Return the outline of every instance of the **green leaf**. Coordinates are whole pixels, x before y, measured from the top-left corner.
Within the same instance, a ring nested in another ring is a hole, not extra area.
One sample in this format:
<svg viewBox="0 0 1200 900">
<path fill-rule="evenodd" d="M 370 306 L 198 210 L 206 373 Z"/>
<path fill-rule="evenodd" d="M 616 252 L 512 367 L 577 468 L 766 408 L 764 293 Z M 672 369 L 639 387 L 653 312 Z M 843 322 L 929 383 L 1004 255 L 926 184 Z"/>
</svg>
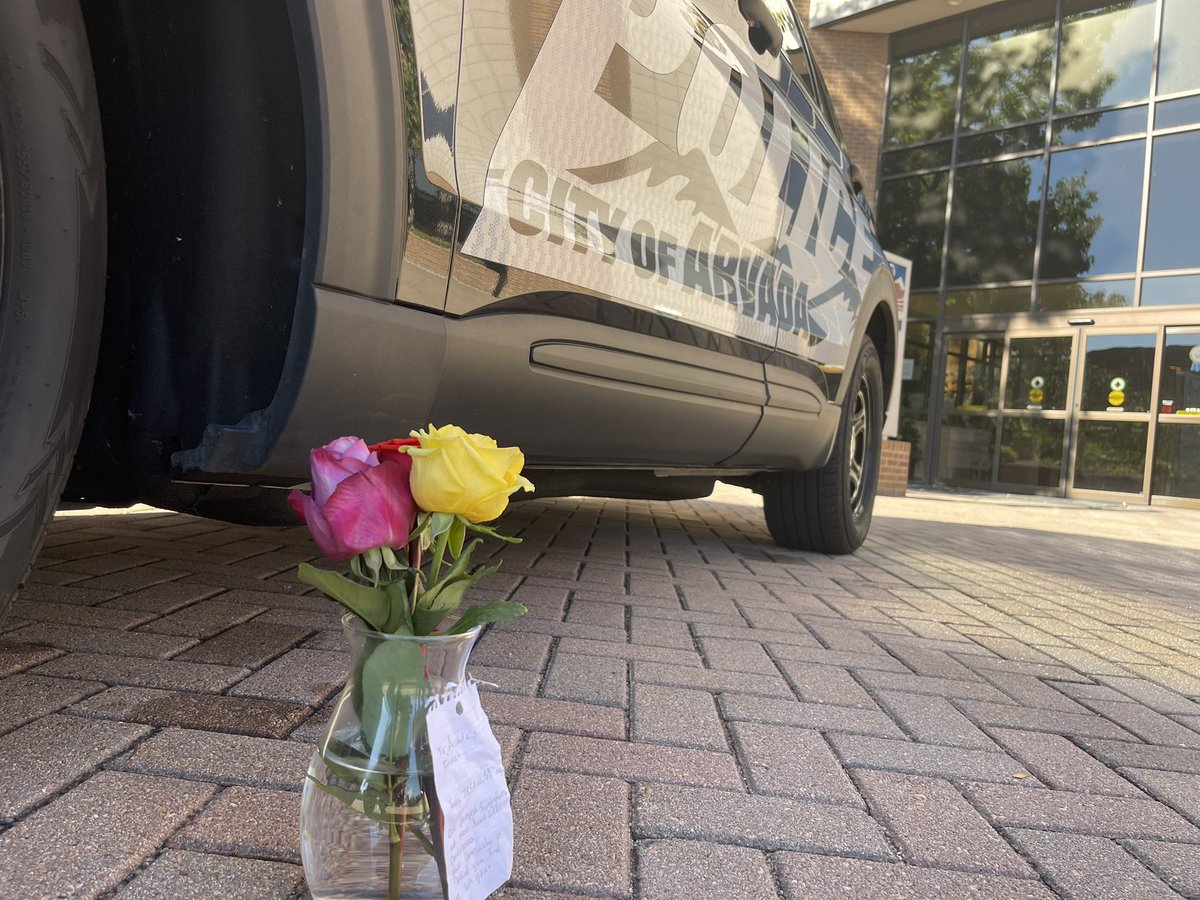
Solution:
<svg viewBox="0 0 1200 900">
<path fill-rule="evenodd" d="M 435 538 L 448 531 L 456 519 L 455 514 L 435 512 L 430 515 L 430 522 L 431 534 Z"/>
<path fill-rule="evenodd" d="M 468 575 L 461 575 L 452 580 L 448 579 L 440 583 L 435 596 L 428 603 L 423 599 L 413 614 L 414 630 L 419 634 L 429 634 L 439 626 L 441 622 L 461 606 L 467 590 L 485 575 L 496 571 L 499 566 L 481 567 Z"/>
<path fill-rule="evenodd" d="M 449 635 L 462 634 L 479 625 L 490 623 L 501 623 L 513 620 L 526 613 L 528 609 L 518 602 L 498 600 L 469 608 L 444 634 Z"/>
<path fill-rule="evenodd" d="M 306 563 L 301 563 L 298 570 L 298 576 L 303 582 L 316 587 L 329 597 L 335 600 L 357 615 L 373 628 L 379 630 L 387 621 L 390 611 L 390 602 L 384 591 L 355 582 L 338 573 L 316 568 Z"/>
<path fill-rule="evenodd" d="M 461 555 L 465 541 L 467 526 L 467 521 L 457 515 L 454 522 L 449 531 L 449 539 L 448 548 L 452 556 L 457 558 Z"/>
<path fill-rule="evenodd" d="M 409 583 L 412 578 L 412 570 L 408 570 L 397 580 L 389 584 L 385 590 L 391 606 L 391 611 L 383 629 L 386 633 L 410 635 L 414 634 L 413 629 L 411 612 Z"/>
<path fill-rule="evenodd" d="M 424 720 L 424 704 L 431 690 L 424 677 L 424 658 L 417 641 L 389 640 L 381 643 L 374 649 L 364 664 L 361 677 L 361 718 L 363 739 L 376 753 L 392 760 L 405 756 L 415 743 Z"/>
<path fill-rule="evenodd" d="M 384 565 L 389 569 L 393 571 L 398 571 L 407 567 L 399 561 L 392 548 L 384 546 L 380 548 L 381 553 Z"/>
<path fill-rule="evenodd" d="M 480 524 L 472 523 L 468 521 L 465 523 L 466 527 L 472 531 L 492 537 L 511 544 L 517 544 L 522 543 L 522 539 L 501 534 L 490 527 Z"/>
</svg>

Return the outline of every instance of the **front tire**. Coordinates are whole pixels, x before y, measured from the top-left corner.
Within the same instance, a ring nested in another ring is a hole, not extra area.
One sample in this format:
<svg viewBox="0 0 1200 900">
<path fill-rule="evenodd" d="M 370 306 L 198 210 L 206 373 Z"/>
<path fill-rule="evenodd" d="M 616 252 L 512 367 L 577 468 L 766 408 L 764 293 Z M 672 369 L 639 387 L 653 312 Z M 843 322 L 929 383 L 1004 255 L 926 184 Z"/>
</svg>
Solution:
<svg viewBox="0 0 1200 900">
<path fill-rule="evenodd" d="M 0 4 L 0 622 L 39 547 L 71 466 L 89 400 L 100 336 L 106 250 L 104 169 L 98 105 L 84 23 L 77 2 L 18 2 Z"/>
<path fill-rule="evenodd" d="M 819 470 L 773 473 L 768 476 L 763 490 L 765 518 L 772 538 L 782 547 L 841 555 L 852 553 L 862 545 L 869 531 L 878 482 L 880 453 L 882 445 L 883 394 L 881 365 L 875 345 L 866 338 L 853 373 L 850 390 L 843 410 L 833 451 L 827 463 Z"/>
</svg>

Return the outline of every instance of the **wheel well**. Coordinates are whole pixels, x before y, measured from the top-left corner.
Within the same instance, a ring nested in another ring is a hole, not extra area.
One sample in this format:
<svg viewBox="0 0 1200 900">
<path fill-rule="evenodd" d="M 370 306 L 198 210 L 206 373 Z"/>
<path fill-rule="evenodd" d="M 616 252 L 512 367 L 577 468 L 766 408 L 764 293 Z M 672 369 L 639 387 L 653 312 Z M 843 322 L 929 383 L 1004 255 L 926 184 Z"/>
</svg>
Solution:
<svg viewBox="0 0 1200 900">
<path fill-rule="evenodd" d="M 148 498 L 169 479 L 171 453 L 198 446 L 209 424 L 235 425 L 270 404 L 280 383 L 295 315 L 304 251 L 306 184 L 305 134 L 299 70 L 286 0 L 208 0 L 204 3 L 159 3 L 142 0 L 86 0 L 84 8 L 99 98 L 108 169 L 108 281 L 100 357 L 92 404 L 68 494 L 93 499 Z"/>
<path fill-rule="evenodd" d="M 866 333 L 875 345 L 880 357 L 883 379 L 883 396 L 885 403 L 891 395 L 895 369 L 895 361 L 897 352 L 895 322 L 891 311 L 886 303 L 879 303 L 874 310 L 868 323 Z"/>
</svg>

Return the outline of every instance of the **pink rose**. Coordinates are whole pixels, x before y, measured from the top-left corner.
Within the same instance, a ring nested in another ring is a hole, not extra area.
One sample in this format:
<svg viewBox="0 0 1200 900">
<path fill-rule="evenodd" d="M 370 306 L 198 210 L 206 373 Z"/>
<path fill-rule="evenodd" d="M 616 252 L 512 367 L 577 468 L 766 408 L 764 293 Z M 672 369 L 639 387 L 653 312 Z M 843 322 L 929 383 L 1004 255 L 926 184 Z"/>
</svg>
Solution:
<svg viewBox="0 0 1200 900">
<path fill-rule="evenodd" d="M 414 524 L 416 508 L 409 486 L 410 460 L 407 455 L 394 452 L 375 453 L 358 437 L 343 437 L 310 452 L 312 496 L 296 490 L 289 495 L 289 504 L 307 525 L 319 549 L 330 560 L 344 560 L 375 547 L 401 548 L 405 545 Z"/>
</svg>

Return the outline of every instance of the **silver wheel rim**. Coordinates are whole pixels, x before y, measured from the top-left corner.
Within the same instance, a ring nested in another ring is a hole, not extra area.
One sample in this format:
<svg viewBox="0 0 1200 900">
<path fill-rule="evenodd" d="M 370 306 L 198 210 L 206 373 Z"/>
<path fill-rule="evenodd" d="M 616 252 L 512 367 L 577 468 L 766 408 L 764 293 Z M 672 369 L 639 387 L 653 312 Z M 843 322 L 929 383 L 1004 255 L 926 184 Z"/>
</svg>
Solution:
<svg viewBox="0 0 1200 900">
<path fill-rule="evenodd" d="M 865 495 L 867 462 L 869 458 L 870 442 L 869 424 L 870 414 L 870 398 L 868 385 L 864 377 L 860 382 L 854 398 L 849 434 L 847 475 L 851 509 L 856 517 L 861 512 Z"/>
</svg>

